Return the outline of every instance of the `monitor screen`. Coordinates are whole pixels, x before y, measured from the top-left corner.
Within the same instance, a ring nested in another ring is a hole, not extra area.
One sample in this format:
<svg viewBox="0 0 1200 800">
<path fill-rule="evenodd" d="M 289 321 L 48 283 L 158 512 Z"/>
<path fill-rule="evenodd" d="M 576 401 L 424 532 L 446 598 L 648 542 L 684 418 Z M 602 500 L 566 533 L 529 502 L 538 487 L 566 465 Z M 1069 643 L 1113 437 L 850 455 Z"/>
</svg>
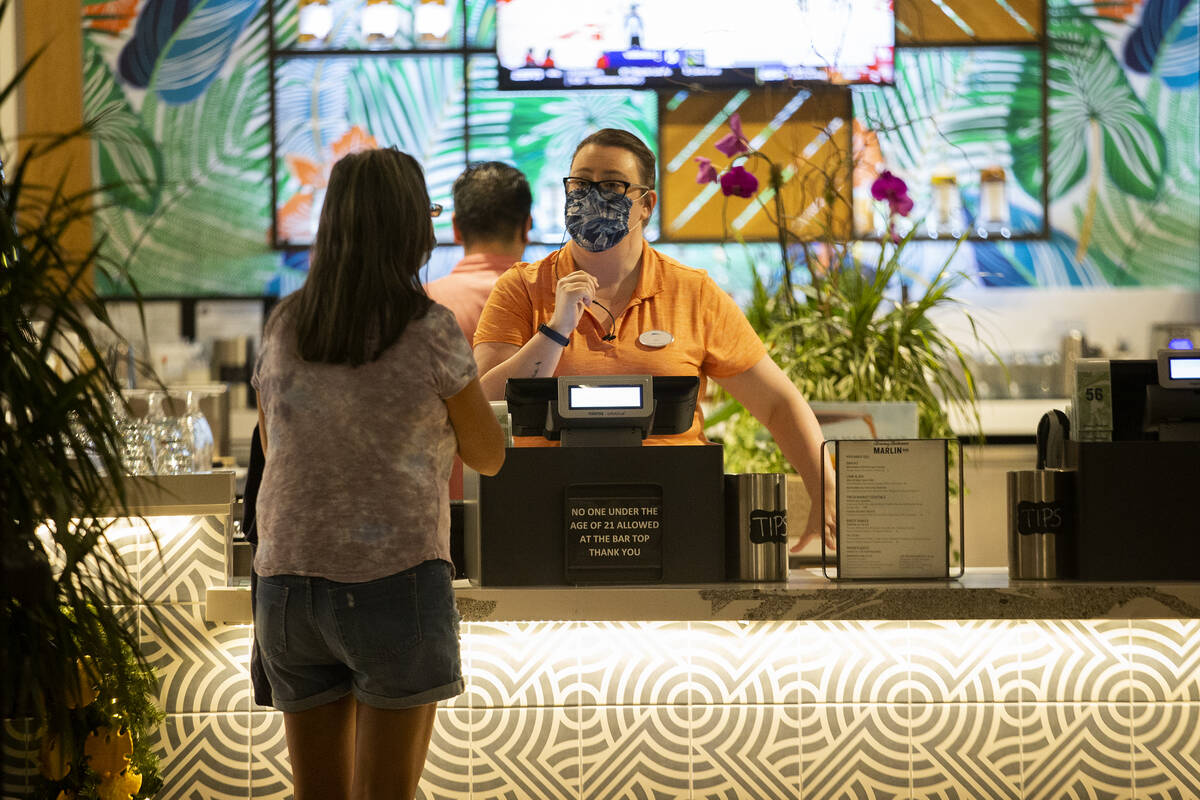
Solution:
<svg viewBox="0 0 1200 800">
<path fill-rule="evenodd" d="M 1193 357 L 1191 358 L 1181 357 L 1169 359 L 1169 376 L 1172 380 L 1195 379 L 1200 379 L 1200 357 Z"/>
<path fill-rule="evenodd" d="M 568 405 L 570 409 L 636 409 L 642 407 L 643 393 L 641 385 L 571 385 L 568 390 Z"/>
<path fill-rule="evenodd" d="M 505 397 L 512 422 L 513 436 L 547 436 L 548 410 L 559 403 L 559 382 L 557 377 L 544 378 L 512 378 L 507 381 Z M 652 381 L 652 394 L 655 407 L 653 425 L 649 434 L 657 436 L 673 435 L 685 432 L 692 426 L 700 379 L 693 376 L 653 376 Z M 596 406 L 579 406 L 579 411 L 588 408 L 637 408 L 641 406 L 641 386 L 598 386 L 585 387 L 582 381 L 570 387 L 568 405 L 574 405 L 574 390 L 583 389 L 581 402 L 601 404 Z M 551 431 L 549 438 L 558 439 L 558 431 Z M 616 405 L 632 403 L 636 399 L 636 405 Z M 608 390 L 616 390 L 615 396 Z"/>
<path fill-rule="evenodd" d="M 722 0 L 498 0 L 496 23 L 500 89 L 595 88 L 687 88 L 695 86 L 754 86 L 778 82 L 807 81 L 842 84 L 892 84 L 894 76 L 895 20 L 890 0 L 749 0 L 734 7 Z"/>
</svg>

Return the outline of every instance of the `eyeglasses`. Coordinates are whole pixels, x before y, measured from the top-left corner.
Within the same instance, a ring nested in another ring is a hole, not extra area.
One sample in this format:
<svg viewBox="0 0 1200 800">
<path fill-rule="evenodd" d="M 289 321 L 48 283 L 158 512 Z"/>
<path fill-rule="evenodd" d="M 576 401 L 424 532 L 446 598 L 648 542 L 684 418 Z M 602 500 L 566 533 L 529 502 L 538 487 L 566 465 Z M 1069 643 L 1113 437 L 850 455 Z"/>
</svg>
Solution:
<svg viewBox="0 0 1200 800">
<path fill-rule="evenodd" d="M 431 218 L 436 218 L 440 216 L 445 208 L 441 204 L 435 203 L 430 203 L 430 214 Z"/>
<path fill-rule="evenodd" d="M 646 190 L 637 199 L 652 190 L 652 187 L 632 183 L 622 180 L 611 180 L 593 181 L 585 178 L 575 177 L 564 177 L 563 182 L 565 190 L 568 194 L 579 191 L 586 191 L 594 187 L 605 193 L 615 195 L 626 196 L 630 188 Z"/>
</svg>

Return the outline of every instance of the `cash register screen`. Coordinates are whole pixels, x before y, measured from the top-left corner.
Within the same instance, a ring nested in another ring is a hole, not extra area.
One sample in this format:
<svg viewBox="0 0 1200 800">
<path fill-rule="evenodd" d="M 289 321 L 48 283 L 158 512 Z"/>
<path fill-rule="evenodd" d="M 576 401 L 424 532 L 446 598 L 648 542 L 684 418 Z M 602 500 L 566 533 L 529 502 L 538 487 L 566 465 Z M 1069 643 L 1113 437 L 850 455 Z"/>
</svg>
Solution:
<svg viewBox="0 0 1200 800">
<path fill-rule="evenodd" d="M 512 378 L 507 381 L 505 397 L 512 424 L 513 436 L 544 436 L 548 406 L 558 403 L 558 387 L 557 378 L 534 378 Z M 651 389 L 655 407 L 654 423 L 650 434 L 657 436 L 674 435 L 686 432 L 692 426 L 698 393 L 699 379 L 693 376 L 654 376 Z M 631 403 L 630 408 L 637 408 L 634 395 L 617 394 L 621 403 Z M 596 387 L 602 389 L 623 388 L 619 383 Z M 571 406 L 577 401 L 572 393 L 567 400 Z M 573 389 L 586 388 L 582 379 Z M 613 401 L 612 395 L 603 395 L 606 402 Z M 586 401 L 594 402 L 598 395 L 591 395 Z M 586 390 L 580 401 L 589 394 Z M 579 405 L 578 410 L 582 411 L 585 407 Z"/>
<path fill-rule="evenodd" d="M 1200 379 L 1200 357 L 1186 358 L 1188 357 L 1175 357 L 1168 359 L 1169 367 L 1169 377 L 1173 380 L 1179 380 Z"/>
<path fill-rule="evenodd" d="M 639 409 L 643 406 L 642 387 L 638 385 L 571 385 L 569 389 L 569 399 L 568 404 L 570 409 Z"/>
</svg>

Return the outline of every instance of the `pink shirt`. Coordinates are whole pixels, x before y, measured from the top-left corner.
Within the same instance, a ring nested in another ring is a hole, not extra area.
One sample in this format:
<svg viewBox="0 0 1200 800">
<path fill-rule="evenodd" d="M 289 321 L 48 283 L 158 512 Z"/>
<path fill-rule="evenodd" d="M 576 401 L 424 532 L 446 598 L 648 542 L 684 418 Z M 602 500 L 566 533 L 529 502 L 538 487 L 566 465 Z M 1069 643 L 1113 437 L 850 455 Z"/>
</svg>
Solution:
<svg viewBox="0 0 1200 800">
<path fill-rule="evenodd" d="M 468 342 L 472 341 L 477 324 L 486 301 L 497 278 L 515 263 L 511 256 L 490 254 L 474 254 L 466 256 L 457 263 L 449 274 L 425 285 L 427 294 L 434 300 L 452 310 Z"/>
<path fill-rule="evenodd" d="M 460 392 L 478 374 L 471 351 L 449 310 L 434 304 L 425 316 L 410 322 L 399 339 L 375 361 L 358 366 L 306 362 L 298 356 L 294 323 L 288 306 L 282 304 L 268 321 L 253 379 L 265 415 L 267 456 L 257 503 L 258 548 L 253 568 L 260 575 L 290 574 L 322 577 L 339 582 L 367 581 L 391 575 L 432 559 L 450 561 L 448 479 L 458 443 L 443 400 Z"/>
</svg>

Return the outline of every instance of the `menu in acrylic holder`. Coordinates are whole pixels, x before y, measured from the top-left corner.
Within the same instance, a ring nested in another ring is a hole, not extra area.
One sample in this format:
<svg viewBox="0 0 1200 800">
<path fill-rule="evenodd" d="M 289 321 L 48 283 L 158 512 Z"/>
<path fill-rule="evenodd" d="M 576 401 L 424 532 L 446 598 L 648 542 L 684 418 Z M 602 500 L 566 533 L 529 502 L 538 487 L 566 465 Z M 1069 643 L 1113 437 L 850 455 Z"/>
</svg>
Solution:
<svg viewBox="0 0 1200 800">
<path fill-rule="evenodd" d="M 946 579 L 950 576 L 950 488 L 949 471 L 951 439 L 877 439 L 873 440 L 837 440 L 825 443 L 832 450 L 836 471 L 837 547 L 837 580 L 918 579 Z M 958 460 L 960 533 L 959 550 L 962 554 L 961 451 Z M 828 564 L 822 547 L 823 568 Z M 961 559 L 958 576 L 962 576 Z"/>
</svg>

